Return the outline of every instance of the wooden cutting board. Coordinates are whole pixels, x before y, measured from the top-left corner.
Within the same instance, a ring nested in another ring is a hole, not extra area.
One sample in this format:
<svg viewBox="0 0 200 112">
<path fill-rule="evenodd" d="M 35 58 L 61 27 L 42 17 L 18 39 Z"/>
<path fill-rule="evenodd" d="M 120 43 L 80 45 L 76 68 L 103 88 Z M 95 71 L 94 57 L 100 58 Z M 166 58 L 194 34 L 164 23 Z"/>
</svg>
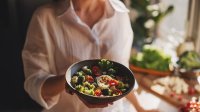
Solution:
<svg viewBox="0 0 200 112">
<path fill-rule="evenodd" d="M 157 96 L 171 104 L 177 107 L 180 107 L 184 105 L 191 100 L 192 96 L 200 96 L 200 94 L 196 93 L 197 94 L 189 95 L 188 93 L 186 94 L 182 94 L 178 95 L 173 92 L 174 91 L 169 91 L 169 88 L 167 91 L 162 85 L 156 84 L 156 85 L 152 82 L 155 80 L 159 78 L 163 78 L 162 77 L 158 77 L 150 75 L 145 75 L 140 73 L 136 73 L 134 74 L 138 82 L 141 87 Z M 187 80 L 185 79 L 187 83 L 191 86 L 192 86 L 198 82 L 194 80 Z"/>
</svg>

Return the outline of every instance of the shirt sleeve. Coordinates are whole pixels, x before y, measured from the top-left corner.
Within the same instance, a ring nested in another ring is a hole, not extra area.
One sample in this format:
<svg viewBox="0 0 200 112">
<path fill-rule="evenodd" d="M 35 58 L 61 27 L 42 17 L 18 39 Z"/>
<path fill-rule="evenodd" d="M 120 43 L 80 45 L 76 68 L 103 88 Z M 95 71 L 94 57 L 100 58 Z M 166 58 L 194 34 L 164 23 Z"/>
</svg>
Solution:
<svg viewBox="0 0 200 112">
<path fill-rule="evenodd" d="M 44 25 L 45 21 L 45 19 L 40 16 L 40 14 L 35 12 L 29 25 L 26 40 L 23 51 L 22 52 L 22 56 L 24 67 L 25 78 L 24 87 L 25 91 L 30 95 L 30 97 L 42 106 L 47 109 L 48 109 L 55 105 L 58 101 L 59 97 L 59 95 L 56 96 L 49 99 L 43 99 L 41 95 L 41 88 L 44 82 L 49 78 L 54 76 L 56 75 L 52 74 L 51 75 L 52 71 L 49 65 L 49 53 L 47 49 L 51 43 L 50 42 L 50 37 L 48 32 Z"/>
</svg>

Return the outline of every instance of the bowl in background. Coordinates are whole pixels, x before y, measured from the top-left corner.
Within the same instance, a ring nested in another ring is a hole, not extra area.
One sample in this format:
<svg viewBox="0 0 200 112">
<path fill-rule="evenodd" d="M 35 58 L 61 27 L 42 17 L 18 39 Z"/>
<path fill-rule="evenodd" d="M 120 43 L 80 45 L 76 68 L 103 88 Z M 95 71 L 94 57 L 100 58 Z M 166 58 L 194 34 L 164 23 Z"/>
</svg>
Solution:
<svg viewBox="0 0 200 112">
<path fill-rule="evenodd" d="M 200 76 L 200 69 L 199 68 L 197 69 L 188 70 L 184 69 L 179 69 L 179 73 L 180 73 L 182 77 L 189 79 L 196 79 L 194 80 L 198 79 L 196 78 Z"/>
</svg>

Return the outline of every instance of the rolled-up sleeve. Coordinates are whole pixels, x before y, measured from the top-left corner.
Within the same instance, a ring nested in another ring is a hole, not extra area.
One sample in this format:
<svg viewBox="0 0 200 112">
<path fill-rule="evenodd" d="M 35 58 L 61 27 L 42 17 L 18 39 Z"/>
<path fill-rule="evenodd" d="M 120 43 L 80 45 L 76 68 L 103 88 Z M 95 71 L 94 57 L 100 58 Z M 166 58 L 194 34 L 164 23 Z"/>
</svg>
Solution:
<svg viewBox="0 0 200 112">
<path fill-rule="evenodd" d="M 49 44 L 47 40 L 50 39 L 49 35 L 45 28 L 44 22 L 44 18 L 40 17 L 40 14 L 36 13 L 38 12 L 35 12 L 29 25 L 26 40 L 23 51 L 22 52 L 22 56 L 24 67 L 25 78 L 24 87 L 25 91 L 30 95 L 30 97 L 42 106 L 47 109 L 48 109 L 55 105 L 58 101 L 59 97 L 59 95 L 56 96 L 49 99 L 43 99 L 43 97 L 41 95 L 41 89 L 44 82 L 49 78 L 56 75 L 52 74 L 51 69 L 49 66 L 49 54 L 47 49 L 48 49 L 50 42 Z"/>
</svg>

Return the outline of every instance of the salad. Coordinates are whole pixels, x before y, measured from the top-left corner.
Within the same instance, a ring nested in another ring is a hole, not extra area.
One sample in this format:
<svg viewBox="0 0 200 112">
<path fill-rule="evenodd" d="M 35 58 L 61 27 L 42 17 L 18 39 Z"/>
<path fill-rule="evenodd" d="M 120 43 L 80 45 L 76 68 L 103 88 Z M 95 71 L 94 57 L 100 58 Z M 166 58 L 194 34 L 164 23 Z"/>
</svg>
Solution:
<svg viewBox="0 0 200 112">
<path fill-rule="evenodd" d="M 180 67 L 181 68 L 188 70 L 197 69 L 199 69 L 200 67 L 200 56 L 197 52 L 193 51 L 187 51 L 182 54 L 177 62 L 177 63 Z"/>
<path fill-rule="evenodd" d="M 88 95 L 101 97 L 106 96 L 114 96 L 121 95 L 127 91 L 128 91 L 129 87 L 128 81 L 128 77 L 122 74 L 118 74 L 117 69 L 119 69 L 115 67 L 113 63 L 105 59 L 103 59 L 99 61 L 97 65 L 88 66 L 84 66 L 73 75 L 71 79 L 71 84 L 75 89 L 81 93 Z"/>
</svg>

